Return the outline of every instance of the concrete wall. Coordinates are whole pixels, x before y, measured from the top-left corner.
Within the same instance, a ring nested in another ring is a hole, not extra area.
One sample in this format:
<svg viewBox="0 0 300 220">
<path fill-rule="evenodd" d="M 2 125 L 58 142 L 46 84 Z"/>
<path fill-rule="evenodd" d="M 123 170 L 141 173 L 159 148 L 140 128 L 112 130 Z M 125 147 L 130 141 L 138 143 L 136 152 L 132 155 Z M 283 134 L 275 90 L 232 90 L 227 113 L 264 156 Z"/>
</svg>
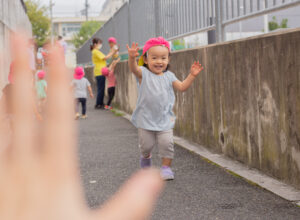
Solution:
<svg viewBox="0 0 300 220">
<path fill-rule="evenodd" d="M 171 67 L 181 81 L 188 75 L 190 66 L 194 60 L 198 60 L 204 65 L 205 69 L 202 74 L 198 77 L 191 88 L 185 93 L 176 93 L 177 100 L 175 107 L 177 118 L 175 129 L 175 134 L 202 145 L 213 151 L 221 153 L 295 186 L 300 189 L 300 28 L 289 32 L 271 34 L 238 41 L 214 45 L 196 49 L 179 52 L 172 54 Z M 115 105 L 129 113 L 134 110 L 137 96 L 137 90 L 135 78 L 129 71 L 127 63 L 119 63 L 116 70 L 117 83 Z"/>
<path fill-rule="evenodd" d="M 9 48 L 10 50 L 10 44 L 9 42 L 10 34 L 18 29 L 21 29 L 28 32 L 31 36 L 31 24 L 24 9 L 20 0 L 0 0 L 0 50 L 2 55 L 0 61 L 0 89 L 2 89 L 7 82 L 7 76 L 9 69 L 9 65 L 11 60 L 10 53 Z"/>
</svg>

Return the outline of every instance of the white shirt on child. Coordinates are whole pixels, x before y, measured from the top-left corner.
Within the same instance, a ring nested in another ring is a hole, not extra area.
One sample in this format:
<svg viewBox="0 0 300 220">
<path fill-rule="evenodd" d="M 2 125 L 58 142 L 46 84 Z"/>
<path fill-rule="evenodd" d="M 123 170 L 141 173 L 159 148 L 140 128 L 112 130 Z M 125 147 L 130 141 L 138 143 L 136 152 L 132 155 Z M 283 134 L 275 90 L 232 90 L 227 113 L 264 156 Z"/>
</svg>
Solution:
<svg viewBox="0 0 300 220">
<path fill-rule="evenodd" d="M 72 84 L 74 87 L 75 98 L 87 98 L 87 90 L 88 86 L 90 86 L 91 85 L 89 81 L 84 77 L 82 78 L 78 80 L 79 79 L 74 79 L 72 80 Z"/>
<path fill-rule="evenodd" d="M 166 71 L 163 75 L 157 75 L 149 70 L 145 67 L 141 67 L 142 71 L 142 81 L 140 85 L 138 82 L 138 98 L 136 108 L 132 116 L 131 122 L 138 128 L 155 131 L 160 131 L 169 130 L 174 127 L 176 118 L 173 109 L 175 102 L 175 96 L 172 83 L 177 80 L 175 74 L 170 71 Z"/>
</svg>

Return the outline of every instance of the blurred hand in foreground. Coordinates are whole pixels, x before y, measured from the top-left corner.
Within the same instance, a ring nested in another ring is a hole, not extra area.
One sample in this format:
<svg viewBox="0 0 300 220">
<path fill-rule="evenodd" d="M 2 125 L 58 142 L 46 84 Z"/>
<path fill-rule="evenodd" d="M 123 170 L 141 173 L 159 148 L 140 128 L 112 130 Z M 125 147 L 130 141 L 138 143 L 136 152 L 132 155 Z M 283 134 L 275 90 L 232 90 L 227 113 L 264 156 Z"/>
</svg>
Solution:
<svg viewBox="0 0 300 220">
<path fill-rule="evenodd" d="M 69 80 L 62 53 L 59 48 L 55 47 L 50 49 L 49 57 L 48 98 L 44 120 L 38 123 L 32 116 L 33 112 L 31 103 L 34 98 L 31 81 L 32 75 L 28 66 L 28 58 L 26 54 L 26 40 L 24 36 L 16 35 L 12 41 L 16 64 L 16 72 L 15 81 L 10 99 L 12 110 L 11 129 L 7 129 L 2 121 L 0 124 L 0 219 L 45 220 L 49 219 L 62 220 L 87 220 L 91 219 L 112 220 L 143 220 L 151 213 L 152 207 L 161 189 L 163 184 L 158 171 L 148 170 L 141 171 L 133 176 L 110 201 L 103 205 L 101 209 L 91 211 L 85 205 L 83 193 L 80 183 L 76 151 L 76 131 L 73 118 L 73 100 L 69 85 Z M 0 113 L 6 114 L 1 106 Z M 10 143 L 7 147 L 6 143 Z"/>
</svg>

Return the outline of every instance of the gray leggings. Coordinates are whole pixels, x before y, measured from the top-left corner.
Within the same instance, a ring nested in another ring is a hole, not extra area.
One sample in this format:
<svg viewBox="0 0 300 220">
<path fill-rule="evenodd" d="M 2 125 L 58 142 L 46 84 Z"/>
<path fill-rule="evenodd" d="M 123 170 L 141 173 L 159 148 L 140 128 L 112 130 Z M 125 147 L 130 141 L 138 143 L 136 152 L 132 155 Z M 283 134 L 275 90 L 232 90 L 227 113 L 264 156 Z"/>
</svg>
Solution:
<svg viewBox="0 0 300 220">
<path fill-rule="evenodd" d="M 160 158 L 166 158 L 173 159 L 174 157 L 174 147 L 173 134 L 173 130 L 161 131 L 152 131 L 139 128 L 138 131 L 139 143 L 139 147 L 141 151 L 141 153 L 144 158 L 148 158 L 150 156 L 153 149 L 156 145 L 158 146 L 159 154 Z"/>
</svg>

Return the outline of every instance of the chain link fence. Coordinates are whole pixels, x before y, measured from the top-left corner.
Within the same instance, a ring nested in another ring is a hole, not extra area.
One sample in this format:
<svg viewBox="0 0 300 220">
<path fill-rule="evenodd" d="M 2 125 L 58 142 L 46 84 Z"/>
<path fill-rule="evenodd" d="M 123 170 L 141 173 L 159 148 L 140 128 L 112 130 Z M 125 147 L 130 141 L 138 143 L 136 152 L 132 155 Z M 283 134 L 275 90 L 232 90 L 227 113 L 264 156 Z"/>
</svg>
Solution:
<svg viewBox="0 0 300 220">
<path fill-rule="evenodd" d="M 295 6 L 300 4 L 300 0 L 129 0 L 115 13 L 113 17 L 104 24 L 77 52 L 77 63 L 85 65 L 91 64 L 91 56 L 90 47 L 93 37 L 98 37 L 104 41 L 102 50 L 105 54 L 109 52 L 109 47 L 106 41 L 109 37 L 113 36 L 117 38 L 120 45 L 120 53 L 126 53 L 126 45 L 135 42 L 142 46 L 149 38 L 157 36 L 162 36 L 169 40 L 173 40 L 198 33 L 212 30 L 216 30 L 216 38 L 217 42 L 221 42 L 225 40 L 224 28 L 228 25 L 247 19 L 263 15 L 272 12 Z"/>
</svg>

